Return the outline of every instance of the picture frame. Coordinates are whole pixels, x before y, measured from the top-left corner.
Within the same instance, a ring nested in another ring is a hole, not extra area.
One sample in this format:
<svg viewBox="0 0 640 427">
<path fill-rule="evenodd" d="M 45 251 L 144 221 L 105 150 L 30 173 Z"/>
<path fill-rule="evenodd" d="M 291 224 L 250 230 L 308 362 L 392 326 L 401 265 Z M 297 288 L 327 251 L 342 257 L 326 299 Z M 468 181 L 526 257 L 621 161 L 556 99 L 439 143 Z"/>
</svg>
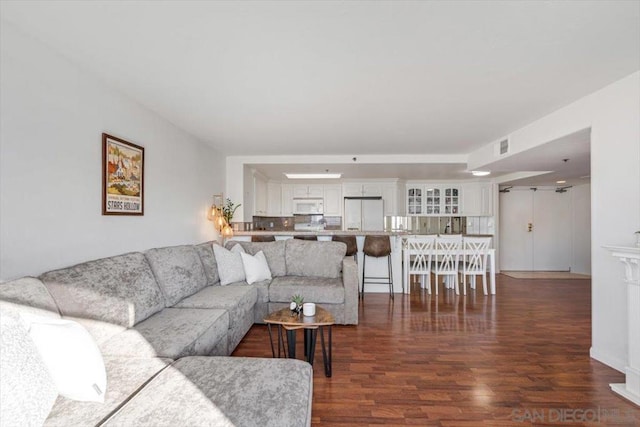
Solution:
<svg viewBox="0 0 640 427">
<path fill-rule="evenodd" d="M 144 147 L 132 143 L 103 132 L 102 137 L 102 215 L 144 215 Z"/>
</svg>

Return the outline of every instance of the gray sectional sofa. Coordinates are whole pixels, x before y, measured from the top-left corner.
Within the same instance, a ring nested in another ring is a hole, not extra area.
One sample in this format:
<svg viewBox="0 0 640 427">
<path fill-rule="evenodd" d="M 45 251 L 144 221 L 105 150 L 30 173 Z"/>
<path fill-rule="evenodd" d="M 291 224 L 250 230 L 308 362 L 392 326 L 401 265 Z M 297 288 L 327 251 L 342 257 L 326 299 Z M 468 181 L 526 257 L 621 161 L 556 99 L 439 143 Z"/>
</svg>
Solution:
<svg viewBox="0 0 640 427">
<path fill-rule="evenodd" d="M 33 419 L 24 419 L 25 414 L 45 413 L 44 425 L 154 425 L 304 426 L 310 424 L 313 377 L 312 367 L 301 360 L 229 357 L 254 322 L 261 322 L 269 311 L 287 304 L 293 294 L 303 294 L 306 300 L 320 303 L 335 315 L 337 324 L 358 324 L 358 277 L 353 257 L 345 258 L 346 245 L 336 242 L 308 242 L 293 240 L 267 243 L 241 243 L 247 253 L 255 254 L 262 249 L 274 279 L 250 285 L 242 281 L 222 287 L 212 243 L 151 249 L 143 253 L 131 253 L 92 261 L 42 274 L 39 278 L 24 278 L 0 284 L 0 318 L 2 322 L 2 353 L 0 425 L 33 424 Z M 75 320 L 88 331 L 102 354 L 107 374 L 107 389 L 104 403 L 77 401 L 53 394 L 33 400 L 32 390 L 48 390 L 46 375 L 28 375 L 38 370 L 32 364 L 39 358 L 25 356 L 29 351 L 29 315 Z"/>
</svg>

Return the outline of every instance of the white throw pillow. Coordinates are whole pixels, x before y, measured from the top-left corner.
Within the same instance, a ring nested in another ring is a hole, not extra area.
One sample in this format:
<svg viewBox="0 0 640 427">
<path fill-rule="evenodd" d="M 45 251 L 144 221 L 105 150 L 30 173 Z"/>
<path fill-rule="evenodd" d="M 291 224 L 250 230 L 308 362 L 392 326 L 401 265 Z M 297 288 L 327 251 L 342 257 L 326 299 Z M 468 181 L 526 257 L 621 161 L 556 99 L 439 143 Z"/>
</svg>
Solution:
<svg viewBox="0 0 640 427">
<path fill-rule="evenodd" d="M 218 272 L 220 279 L 220 284 L 224 286 L 228 284 L 245 280 L 245 271 L 240 253 L 245 252 L 241 245 L 237 244 L 230 250 L 228 250 L 220 245 L 212 245 L 218 268 Z"/>
<path fill-rule="evenodd" d="M 244 269 L 247 283 L 251 284 L 255 282 L 266 280 L 271 280 L 272 276 L 265 256 L 262 250 L 252 256 L 246 253 L 240 253 Z"/>
<path fill-rule="evenodd" d="M 100 352 L 91 335 L 80 324 L 69 320 L 43 318 L 39 320 L 33 319 L 29 327 L 29 334 L 34 342 L 60 394 L 70 399 L 81 401 L 103 402 L 106 391 L 107 381 L 105 366 Z"/>
</svg>

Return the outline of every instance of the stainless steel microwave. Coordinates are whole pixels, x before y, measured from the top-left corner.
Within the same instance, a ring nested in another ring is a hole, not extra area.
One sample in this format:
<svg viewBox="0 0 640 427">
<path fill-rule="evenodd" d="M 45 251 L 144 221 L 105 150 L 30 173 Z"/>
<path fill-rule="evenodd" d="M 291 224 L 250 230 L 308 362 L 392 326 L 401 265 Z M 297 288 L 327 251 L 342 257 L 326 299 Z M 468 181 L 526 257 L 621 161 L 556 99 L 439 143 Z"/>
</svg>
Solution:
<svg viewBox="0 0 640 427">
<path fill-rule="evenodd" d="M 302 215 L 323 214 L 324 211 L 323 206 L 323 199 L 301 198 L 293 198 L 293 214 Z"/>
</svg>

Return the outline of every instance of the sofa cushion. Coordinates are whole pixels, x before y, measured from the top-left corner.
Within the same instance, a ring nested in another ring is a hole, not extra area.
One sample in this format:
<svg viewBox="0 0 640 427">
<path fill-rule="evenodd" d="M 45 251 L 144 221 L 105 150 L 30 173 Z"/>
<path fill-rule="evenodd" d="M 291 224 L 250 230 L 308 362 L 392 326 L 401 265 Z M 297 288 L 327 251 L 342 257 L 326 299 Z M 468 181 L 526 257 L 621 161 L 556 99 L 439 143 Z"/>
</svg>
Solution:
<svg viewBox="0 0 640 427">
<path fill-rule="evenodd" d="M 182 299 L 197 292 L 207 286 L 207 278 L 202 263 L 198 254 L 193 246 L 175 246 L 171 247 L 159 248 L 150 249 L 144 253 L 150 265 L 158 284 L 163 292 L 168 307 L 172 306 Z"/>
<path fill-rule="evenodd" d="M 260 303 L 265 302 L 269 302 L 269 286 L 272 280 L 266 280 L 264 281 L 256 282 L 250 285 L 245 281 L 235 282 L 230 284 L 229 286 L 234 286 L 249 287 L 254 288 L 257 292 L 257 299 L 256 301 Z"/>
<path fill-rule="evenodd" d="M 96 425 L 125 402 L 133 394 L 155 375 L 171 363 L 172 359 L 153 358 L 119 357 L 105 356 L 104 360 L 108 381 L 108 386 L 104 403 L 74 401 L 60 396 L 56 401 L 45 423 L 46 426 L 67 426 Z"/>
<path fill-rule="evenodd" d="M 40 277 L 55 300 L 62 315 L 67 316 L 94 319 L 127 327 L 132 326 L 164 308 L 165 304 L 164 298 L 145 256 L 141 253 L 131 253 L 87 262 L 63 269 L 47 272 Z"/>
<path fill-rule="evenodd" d="M 322 241 L 307 241 L 296 239 L 285 240 L 286 244 L 285 256 L 287 276 L 307 276 L 333 278 L 338 278 L 341 274 L 342 262 L 346 252 L 346 245 L 340 242 Z"/>
<path fill-rule="evenodd" d="M 174 308 L 215 308 L 224 309 L 230 311 L 237 309 L 241 311 L 250 310 L 256 302 L 257 298 L 257 291 L 254 287 L 248 286 L 210 286 L 189 297 L 186 298 L 174 306 Z M 229 320 L 233 325 L 233 318 Z"/>
<path fill-rule="evenodd" d="M 217 264 L 220 278 L 220 284 L 224 286 L 230 283 L 245 280 L 245 275 L 244 268 L 240 254 L 244 249 L 240 246 L 234 246 L 229 250 L 221 246 L 214 246 L 213 249 Z"/>
<path fill-rule="evenodd" d="M 310 426 L 313 382 L 313 373 L 310 365 L 300 360 L 233 357 L 187 357 L 179 360 L 161 372 L 119 411 L 104 424 L 108 426 L 167 426 L 178 425 L 201 426 L 256 426 L 267 427 Z"/>
<path fill-rule="evenodd" d="M 60 314 L 53 298 L 45 286 L 39 279 L 31 277 L 27 277 L 0 284 L 0 308 L 7 311 L 27 313 L 54 318 L 60 318 Z"/>
<path fill-rule="evenodd" d="M 49 373 L 28 333 L 27 328 L 17 314 L 10 311 L 0 310 L 0 372 L 2 376 L 2 383 L 0 387 L 0 425 L 8 427 L 13 426 L 21 426 L 42 425 L 53 405 L 58 395 L 57 389 Z"/>
<path fill-rule="evenodd" d="M 290 302 L 293 295 L 298 294 L 303 296 L 305 302 L 324 303 L 331 303 L 340 304 L 344 303 L 345 293 L 343 282 L 341 278 L 336 279 L 321 277 L 286 276 L 273 279 L 269 287 L 269 298 L 270 302 Z"/>
<path fill-rule="evenodd" d="M 270 270 L 263 252 L 259 251 L 255 256 L 243 252 L 240 254 L 245 272 L 246 277 L 245 281 L 249 284 L 261 281 L 271 280 L 272 276 Z"/>
<path fill-rule="evenodd" d="M 208 286 L 219 284 L 220 279 L 219 276 L 215 256 L 213 250 L 213 245 L 218 245 L 218 243 L 214 241 L 212 241 L 199 244 L 194 246 L 194 248 L 198 254 L 201 260 L 208 282 Z"/>
<path fill-rule="evenodd" d="M 91 335 L 78 323 L 64 319 L 53 319 L 46 317 L 39 317 L 30 324 L 29 334 L 34 342 L 57 387 L 59 394 L 73 400 L 103 402 L 107 385 L 107 378 L 103 358 Z"/>
<path fill-rule="evenodd" d="M 111 338 L 102 346 L 103 354 L 117 356 L 158 357 L 164 357 L 175 359 L 189 355 L 209 355 L 220 341 L 224 341 L 224 352 L 226 352 L 226 337 L 229 326 L 229 316 L 226 310 L 218 309 L 203 309 L 167 308 L 131 328 Z"/>
<path fill-rule="evenodd" d="M 286 275 L 285 250 L 286 245 L 285 240 L 278 240 L 280 241 L 268 242 L 255 242 L 231 241 L 227 243 L 226 247 L 230 249 L 235 245 L 238 244 L 248 253 L 254 255 L 261 251 L 263 252 L 270 270 L 273 277 L 278 277 Z"/>
</svg>

